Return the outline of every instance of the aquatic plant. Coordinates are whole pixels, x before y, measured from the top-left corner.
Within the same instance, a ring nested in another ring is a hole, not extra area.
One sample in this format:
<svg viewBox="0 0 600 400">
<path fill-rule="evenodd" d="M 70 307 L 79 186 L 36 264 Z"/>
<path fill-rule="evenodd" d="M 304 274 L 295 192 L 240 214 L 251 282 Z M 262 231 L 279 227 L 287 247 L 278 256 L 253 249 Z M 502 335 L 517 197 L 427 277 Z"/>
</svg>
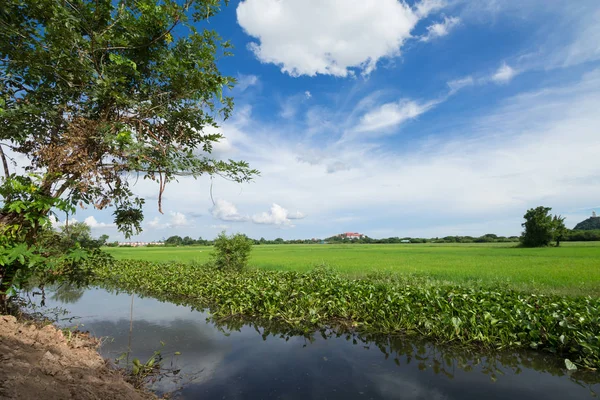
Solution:
<svg viewBox="0 0 600 400">
<path fill-rule="evenodd" d="M 231 318 L 260 319 L 282 323 L 299 332 L 310 332 L 325 327 L 333 327 L 341 331 L 350 330 L 367 334 L 393 334 L 416 335 L 442 343 L 457 343 L 492 349 L 529 348 L 551 352 L 568 359 L 579 367 L 594 368 L 600 367 L 600 299 L 589 297 L 572 297 L 520 292 L 507 287 L 477 284 L 463 285 L 435 282 L 422 278 L 395 276 L 371 276 L 358 279 L 345 278 L 326 268 L 320 267 L 306 273 L 252 270 L 241 272 L 220 270 L 199 265 L 175 263 L 154 263 L 142 261 L 119 261 L 114 267 L 99 265 L 95 270 L 98 282 L 125 290 L 192 305 L 199 309 L 208 309 L 216 321 Z"/>
</svg>

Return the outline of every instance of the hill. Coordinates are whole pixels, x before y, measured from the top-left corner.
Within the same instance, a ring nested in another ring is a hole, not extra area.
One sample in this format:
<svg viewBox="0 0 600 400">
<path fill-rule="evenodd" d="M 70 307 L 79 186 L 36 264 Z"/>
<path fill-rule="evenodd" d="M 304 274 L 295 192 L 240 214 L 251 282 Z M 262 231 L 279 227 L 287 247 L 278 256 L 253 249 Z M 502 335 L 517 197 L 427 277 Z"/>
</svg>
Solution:
<svg viewBox="0 0 600 400">
<path fill-rule="evenodd" d="M 594 216 L 593 216 L 577 224 L 574 228 L 574 230 L 600 230 L 600 217 Z"/>
</svg>

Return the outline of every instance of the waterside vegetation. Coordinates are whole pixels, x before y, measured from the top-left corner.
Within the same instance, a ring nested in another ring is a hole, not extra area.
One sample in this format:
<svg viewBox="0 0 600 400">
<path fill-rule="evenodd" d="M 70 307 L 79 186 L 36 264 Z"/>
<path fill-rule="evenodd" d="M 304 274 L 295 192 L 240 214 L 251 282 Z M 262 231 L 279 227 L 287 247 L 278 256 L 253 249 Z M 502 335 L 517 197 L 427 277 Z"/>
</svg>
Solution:
<svg viewBox="0 0 600 400">
<path fill-rule="evenodd" d="M 430 339 L 440 343 L 452 343 L 490 349 L 514 349 L 523 348 L 547 351 L 564 358 L 566 368 L 600 368 L 600 299 L 589 297 L 572 297 L 527 293 L 504 287 L 475 284 L 468 285 L 434 282 L 424 278 L 386 275 L 382 274 L 353 279 L 341 276 L 330 269 L 318 268 L 306 273 L 262 270 L 234 271 L 185 263 L 160 263 L 121 260 L 115 266 L 108 263 L 97 264 L 94 269 L 97 281 L 118 289 L 156 297 L 209 310 L 215 320 L 244 319 L 273 321 L 286 326 L 300 334 L 328 327 L 343 331 L 354 331 L 373 334 L 412 335 Z"/>
</svg>

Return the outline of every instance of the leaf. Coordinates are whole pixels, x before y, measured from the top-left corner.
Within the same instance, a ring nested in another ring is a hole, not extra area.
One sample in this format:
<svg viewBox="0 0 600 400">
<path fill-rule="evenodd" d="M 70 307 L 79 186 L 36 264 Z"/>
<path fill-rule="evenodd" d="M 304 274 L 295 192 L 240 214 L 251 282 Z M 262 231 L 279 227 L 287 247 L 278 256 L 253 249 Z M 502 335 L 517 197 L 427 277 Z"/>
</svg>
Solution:
<svg viewBox="0 0 600 400">
<path fill-rule="evenodd" d="M 574 371 L 578 369 L 576 365 L 568 359 L 566 359 L 564 360 L 567 370 L 572 371 Z"/>
</svg>

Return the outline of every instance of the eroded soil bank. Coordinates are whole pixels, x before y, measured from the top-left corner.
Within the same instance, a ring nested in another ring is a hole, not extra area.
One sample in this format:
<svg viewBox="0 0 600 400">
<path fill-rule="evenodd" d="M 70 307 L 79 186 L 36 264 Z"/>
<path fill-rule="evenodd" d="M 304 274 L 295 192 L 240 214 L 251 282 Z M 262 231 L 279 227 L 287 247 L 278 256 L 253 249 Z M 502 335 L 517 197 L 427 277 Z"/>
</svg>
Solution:
<svg viewBox="0 0 600 400">
<path fill-rule="evenodd" d="M 17 321 L 13 316 L 0 316 L 0 398 L 7 399 L 156 399 L 154 395 L 135 390 L 123 377 L 119 372 L 108 367 L 105 361 L 97 352 L 98 341 L 85 335 L 74 335 L 67 339 L 62 332 L 51 325 L 42 327 Z"/>
</svg>

